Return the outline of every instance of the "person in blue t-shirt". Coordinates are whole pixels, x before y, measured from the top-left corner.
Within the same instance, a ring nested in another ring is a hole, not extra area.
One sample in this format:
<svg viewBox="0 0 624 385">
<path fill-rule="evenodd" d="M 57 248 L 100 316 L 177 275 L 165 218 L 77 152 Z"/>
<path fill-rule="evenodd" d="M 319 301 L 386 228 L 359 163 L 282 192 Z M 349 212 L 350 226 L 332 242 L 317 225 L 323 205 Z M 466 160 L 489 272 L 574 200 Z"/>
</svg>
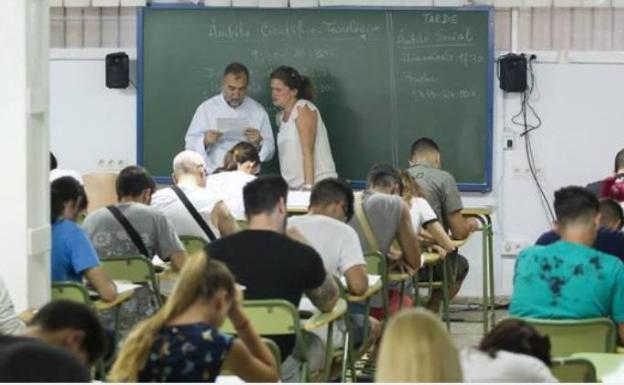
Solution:
<svg viewBox="0 0 624 385">
<path fill-rule="evenodd" d="M 620 341 L 624 343 L 624 266 L 618 258 L 591 248 L 595 240 L 600 222 L 599 201 L 592 193 L 582 187 L 572 186 L 558 190 L 555 194 L 554 207 L 557 219 L 556 228 L 562 239 L 548 246 L 534 246 L 526 249 L 518 256 L 515 267 L 513 294 L 511 300 L 510 312 L 511 316 L 545 319 L 581 319 L 597 317 L 609 317 L 618 325 Z"/>
<path fill-rule="evenodd" d="M 51 183 L 51 212 L 52 234 L 51 269 L 52 282 L 65 281 L 73 281 L 82 282 L 83 275 L 95 289 L 103 301 L 111 301 L 115 299 L 117 294 L 115 285 L 108 277 L 104 269 L 100 264 L 96 251 L 84 231 L 75 221 L 84 211 L 88 204 L 87 198 L 83 187 L 73 177 L 62 177 Z"/>
<path fill-rule="evenodd" d="M 620 232 L 624 223 L 624 214 L 621 207 L 617 201 L 609 198 L 602 198 L 600 201 L 600 227 L 592 247 L 599 251 L 616 256 L 624 262 L 624 233 Z M 536 242 L 536 245 L 548 245 L 560 240 L 559 234 L 554 230 L 550 230 L 540 236 Z"/>
</svg>

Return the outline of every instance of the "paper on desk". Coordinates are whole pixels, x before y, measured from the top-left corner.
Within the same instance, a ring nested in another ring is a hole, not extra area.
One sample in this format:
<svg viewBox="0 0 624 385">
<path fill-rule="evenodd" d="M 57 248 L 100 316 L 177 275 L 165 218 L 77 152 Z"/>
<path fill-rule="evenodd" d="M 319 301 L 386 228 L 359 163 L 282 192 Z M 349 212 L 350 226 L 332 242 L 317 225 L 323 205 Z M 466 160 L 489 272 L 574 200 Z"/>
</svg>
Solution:
<svg viewBox="0 0 624 385">
<path fill-rule="evenodd" d="M 141 285 L 132 283 L 127 281 L 123 281 L 115 280 L 113 281 L 117 289 L 117 293 L 121 294 L 122 293 L 136 289 L 140 287 L 141 287 Z"/>
<path fill-rule="evenodd" d="M 247 118 L 217 118 L 216 123 L 217 127 L 217 131 L 223 134 L 223 137 L 227 138 L 234 139 L 246 140 L 245 132 L 250 126 L 249 122 Z"/>
<path fill-rule="evenodd" d="M 293 209 L 307 209 L 309 205 L 310 198 L 311 192 L 309 191 L 298 191 L 292 190 L 288 192 L 287 200 L 287 204 L 288 208 Z"/>
</svg>

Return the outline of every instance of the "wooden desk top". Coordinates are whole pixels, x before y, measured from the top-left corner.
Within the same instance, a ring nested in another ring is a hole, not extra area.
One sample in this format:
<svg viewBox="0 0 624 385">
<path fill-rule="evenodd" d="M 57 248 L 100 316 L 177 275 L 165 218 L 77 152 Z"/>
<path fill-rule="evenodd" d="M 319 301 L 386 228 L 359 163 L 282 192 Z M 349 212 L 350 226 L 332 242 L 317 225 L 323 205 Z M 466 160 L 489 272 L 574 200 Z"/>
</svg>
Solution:
<svg viewBox="0 0 624 385">
<path fill-rule="evenodd" d="M 103 301 L 99 300 L 93 302 L 94 307 L 98 310 L 105 310 L 113 308 L 129 300 L 134 293 L 134 289 L 130 289 L 119 293 L 117 297 L 114 301 L 108 302 Z"/>
<path fill-rule="evenodd" d="M 350 302 L 362 302 L 367 300 L 382 289 L 382 284 L 383 284 L 381 279 L 380 279 L 373 285 L 369 286 L 367 291 L 363 294 L 359 296 L 347 294 L 347 300 Z"/>
<path fill-rule="evenodd" d="M 607 383 L 624 383 L 624 355 L 615 353 L 576 353 L 571 356 L 573 357 L 584 358 L 592 362 L 595 367 L 598 380 Z"/>
<path fill-rule="evenodd" d="M 493 207 L 484 206 L 482 207 L 469 207 L 465 208 L 462 210 L 462 214 L 468 216 L 487 216 L 491 215 L 493 211 Z"/>
<path fill-rule="evenodd" d="M 304 330 L 309 331 L 331 323 L 332 322 L 342 317 L 347 311 L 347 303 L 344 299 L 340 298 L 334 307 L 331 312 L 324 313 L 320 312 L 315 312 L 312 317 L 304 321 L 302 326 Z"/>
</svg>

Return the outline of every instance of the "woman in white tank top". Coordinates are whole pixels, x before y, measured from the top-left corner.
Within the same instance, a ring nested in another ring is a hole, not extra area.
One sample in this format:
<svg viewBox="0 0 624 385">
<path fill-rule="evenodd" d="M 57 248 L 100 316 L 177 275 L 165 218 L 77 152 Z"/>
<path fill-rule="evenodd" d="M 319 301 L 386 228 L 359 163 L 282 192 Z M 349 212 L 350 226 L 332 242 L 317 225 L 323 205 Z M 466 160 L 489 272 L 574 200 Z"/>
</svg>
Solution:
<svg viewBox="0 0 624 385">
<path fill-rule="evenodd" d="M 312 86 L 308 78 L 299 74 L 295 69 L 283 65 L 271 73 L 271 87 L 273 104 L 283 110 L 276 116 L 279 129 L 277 136 L 277 142 L 281 173 L 291 189 L 310 189 L 313 184 L 323 179 L 337 176 L 328 138 L 327 131 L 319 111 L 311 101 L 312 97 Z"/>
</svg>

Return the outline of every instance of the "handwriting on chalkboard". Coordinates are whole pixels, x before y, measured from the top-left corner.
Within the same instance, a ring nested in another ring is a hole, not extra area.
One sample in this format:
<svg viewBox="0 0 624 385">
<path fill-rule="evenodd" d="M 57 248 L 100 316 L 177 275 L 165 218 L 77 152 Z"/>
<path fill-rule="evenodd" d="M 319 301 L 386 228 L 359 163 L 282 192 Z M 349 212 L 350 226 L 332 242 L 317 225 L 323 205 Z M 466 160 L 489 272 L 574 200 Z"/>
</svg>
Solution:
<svg viewBox="0 0 624 385">
<path fill-rule="evenodd" d="M 421 63 L 456 63 L 466 67 L 477 65 L 484 63 L 484 55 L 468 52 L 463 52 L 455 53 L 448 50 L 443 51 L 434 52 L 425 54 L 410 52 L 402 52 L 399 56 L 399 61 L 406 64 Z"/>
<path fill-rule="evenodd" d="M 438 78 L 432 76 L 425 72 L 420 73 L 416 73 L 405 71 L 402 74 L 404 79 L 411 83 L 422 84 L 429 84 L 438 82 Z"/>
<path fill-rule="evenodd" d="M 266 21 L 261 23 L 260 28 L 260 36 L 271 39 L 276 38 L 302 39 L 307 36 L 322 36 L 330 40 L 340 40 L 346 38 L 367 41 L 383 32 L 383 28 L 378 25 L 363 23 L 356 20 L 340 21 L 321 21 L 314 24 L 307 24 L 302 20 L 286 21 L 279 23 L 274 23 Z"/>
<path fill-rule="evenodd" d="M 234 23 L 223 24 L 219 24 L 216 19 L 212 19 L 208 22 L 207 29 L 208 31 L 206 37 L 216 39 L 234 39 L 249 38 L 252 34 L 250 30 L 244 26 L 244 25 L 241 21 Z"/>
<path fill-rule="evenodd" d="M 413 49 L 424 48 L 441 47 L 462 46 L 467 47 L 472 46 L 475 38 L 470 27 L 465 28 L 460 30 L 443 28 L 433 31 L 433 33 L 417 32 L 407 32 L 402 29 L 397 34 L 396 40 L 398 48 L 403 49 Z"/>
<path fill-rule="evenodd" d="M 427 88 L 422 89 L 413 89 L 411 92 L 412 97 L 415 99 L 447 100 L 468 99 L 472 99 L 477 98 L 477 92 L 473 89 L 453 89 L 445 88 L 441 89 Z"/>
</svg>

